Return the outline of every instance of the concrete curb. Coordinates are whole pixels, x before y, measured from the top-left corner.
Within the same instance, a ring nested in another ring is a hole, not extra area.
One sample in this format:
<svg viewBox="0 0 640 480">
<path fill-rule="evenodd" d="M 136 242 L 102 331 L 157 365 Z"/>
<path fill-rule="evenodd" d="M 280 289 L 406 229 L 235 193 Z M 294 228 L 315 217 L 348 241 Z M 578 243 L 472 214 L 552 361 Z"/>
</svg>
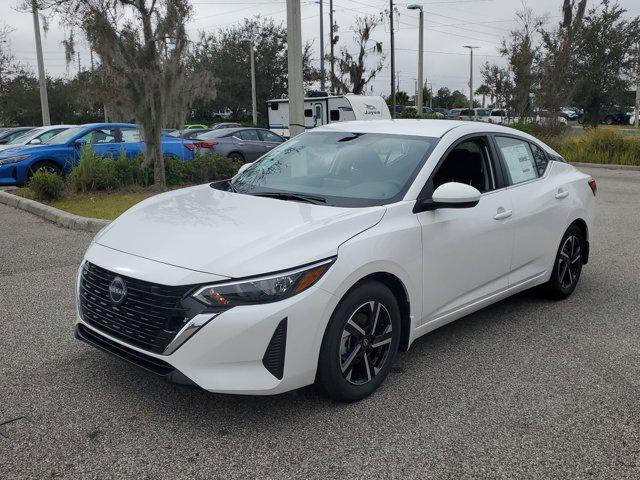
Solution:
<svg viewBox="0 0 640 480">
<path fill-rule="evenodd" d="M 579 162 L 570 162 L 570 164 L 577 167 L 594 168 L 598 168 L 614 170 L 640 171 L 640 166 L 630 165 L 606 164 L 587 163 Z"/>
<path fill-rule="evenodd" d="M 68 213 L 50 206 L 3 191 L 0 191 L 0 203 L 29 212 L 39 217 L 63 227 L 71 229 L 84 231 L 92 233 L 96 233 L 111 222 L 107 220 L 102 220 L 84 217 Z"/>
</svg>

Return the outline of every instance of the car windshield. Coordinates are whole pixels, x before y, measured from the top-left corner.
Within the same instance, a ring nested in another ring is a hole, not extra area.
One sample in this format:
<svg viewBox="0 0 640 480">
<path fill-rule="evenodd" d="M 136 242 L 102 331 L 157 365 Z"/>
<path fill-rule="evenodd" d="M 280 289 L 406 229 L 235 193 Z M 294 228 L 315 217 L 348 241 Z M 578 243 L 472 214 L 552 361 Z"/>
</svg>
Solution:
<svg viewBox="0 0 640 480">
<path fill-rule="evenodd" d="M 303 200 L 306 195 L 310 201 L 327 205 L 357 207 L 387 204 L 401 199 L 437 142 L 437 138 L 372 133 L 326 132 L 310 132 L 298 136 L 271 151 L 234 178 L 228 185 L 229 190 L 254 195 L 273 195 L 284 199 Z"/>
<path fill-rule="evenodd" d="M 12 140 L 7 143 L 9 145 L 14 145 L 18 144 L 18 145 L 23 143 L 29 138 L 33 135 L 37 136 L 38 135 L 43 132 L 44 132 L 44 129 L 34 129 L 21 134 Z"/>
<path fill-rule="evenodd" d="M 80 126 L 78 127 L 70 128 L 52 137 L 44 143 L 50 145 L 60 145 L 65 144 L 74 137 L 87 129 L 87 127 Z"/>
</svg>

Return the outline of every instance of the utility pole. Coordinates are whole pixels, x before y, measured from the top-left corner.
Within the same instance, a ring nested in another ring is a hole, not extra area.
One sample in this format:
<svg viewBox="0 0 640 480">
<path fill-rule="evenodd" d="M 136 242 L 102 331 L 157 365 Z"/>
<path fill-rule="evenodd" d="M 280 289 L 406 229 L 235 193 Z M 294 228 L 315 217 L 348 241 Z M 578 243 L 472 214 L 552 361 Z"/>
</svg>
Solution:
<svg viewBox="0 0 640 480">
<path fill-rule="evenodd" d="M 325 90 L 325 78 L 326 76 L 325 71 L 324 38 L 324 21 L 323 6 L 324 0 L 319 0 L 317 3 L 319 4 L 320 22 L 320 66 L 321 74 L 320 89 L 323 93 Z"/>
<path fill-rule="evenodd" d="M 254 127 L 257 126 L 257 110 L 256 89 L 255 66 L 255 50 L 254 39 L 246 37 L 239 40 L 249 44 L 250 52 L 250 69 L 251 81 L 252 103 L 252 123 Z"/>
<path fill-rule="evenodd" d="M 256 87 L 255 64 L 255 57 L 254 52 L 255 46 L 252 40 L 250 43 L 250 59 L 251 77 L 252 99 L 252 116 L 253 126 L 257 126 L 257 100 Z"/>
<path fill-rule="evenodd" d="M 305 131 L 304 120 L 304 100 L 302 58 L 301 21 L 301 13 L 300 0 L 287 0 L 287 35 L 288 57 L 288 84 L 289 106 L 289 134 L 291 138 Z"/>
<path fill-rule="evenodd" d="M 80 56 L 80 52 L 77 52 L 78 69 L 78 74 L 80 74 L 81 70 L 81 63 Z"/>
<path fill-rule="evenodd" d="M 473 54 L 473 50 L 480 47 L 474 46 L 464 46 L 464 48 L 468 48 L 470 51 L 470 71 L 469 90 L 470 94 L 469 99 L 469 109 L 473 109 Z"/>
<path fill-rule="evenodd" d="M 416 94 L 416 108 L 418 115 L 422 115 L 423 99 L 423 91 L 424 87 L 423 78 L 423 41 L 424 19 L 423 6 L 418 4 L 411 4 L 406 7 L 410 10 L 419 10 L 419 31 L 418 66 L 417 91 Z"/>
<path fill-rule="evenodd" d="M 336 42 L 338 37 L 334 36 L 337 30 L 336 25 L 334 25 L 334 17 L 333 0 L 329 0 L 330 16 L 330 93 L 335 95 L 335 87 L 334 83 L 335 71 L 334 48 Z"/>
<path fill-rule="evenodd" d="M 38 70 L 42 119 L 43 126 L 47 126 L 50 125 L 50 118 L 48 100 L 46 81 L 46 76 L 44 68 L 44 64 L 42 47 L 38 12 L 36 0 L 32 0 L 32 8 L 35 37 Z"/>
<path fill-rule="evenodd" d="M 634 127 L 639 129 L 640 125 L 640 41 L 637 47 L 637 66 L 636 89 L 636 93 L 635 112 Z"/>
<path fill-rule="evenodd" d="M 394 5 L 393 0 L 390 0 L 389 5 L 390 33 L 390 46 L 391 52 L 390 52 L 391 86 L 391 96 L 392 110 L 391 114 L 392 118 L 396 115 L 396 100 L 395 77 L 395 51 L 394 28 L 394 21 L 393 17 Z"/>
</svg>

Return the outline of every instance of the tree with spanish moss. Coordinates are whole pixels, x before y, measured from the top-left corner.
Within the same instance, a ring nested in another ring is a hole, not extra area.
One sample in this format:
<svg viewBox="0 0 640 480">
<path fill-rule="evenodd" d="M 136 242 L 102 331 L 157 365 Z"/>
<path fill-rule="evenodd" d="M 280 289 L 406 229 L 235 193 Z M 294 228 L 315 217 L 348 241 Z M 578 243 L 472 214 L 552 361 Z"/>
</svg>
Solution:
<svg viewBox="0 0 640 480">
<path fill-rule="evenodd" d="M 355 25 L 352 29 L 354 33 L 354 41 L 357 47 L 357 51 L 354 55 L 346 46 L 341 47 L 339 55 L 334 58 L 337 69 L 332 81 L 337 93 L 345 94 L 346 93 L 363 94 L 366 88 L 374 79 L 384 66 L 385 57 L 383 53 L 382 42 L 372 41 L 371 36 L 374 31 L 382 22 L 382 17 L 378 15 L 369 16 L 356 18 Z M 369 55 L 373 55 L 377 59 L 370 66 Z M 331 62 L 331 56 L 327 55 L 327 60 Z"/>
<path fill-rule="evenodd" d="M 118 108 L 140 124 L 146 148 L 145 163 L 153 166 L 155 187 L 162 190 L 166 188 L 164 161 L 161 139 L 161 128 L 170 125 L 180 125 L 186 116 L 189 105 L 194 98 L 206 94 L 213 95 L 215 91 L 212 78 L 209 73 L 188 71 L 186 60 L 189 50 L 189 41 L 185 26 L 192 13 L 190 0 L 38 0 L 41 9 L 49 8 L 66 19 L 75 19 L 74 27 L 82 31 L 91 48 L 97 55 L 103 68 L 105 88 L 118 93 Z"/>
</svg>

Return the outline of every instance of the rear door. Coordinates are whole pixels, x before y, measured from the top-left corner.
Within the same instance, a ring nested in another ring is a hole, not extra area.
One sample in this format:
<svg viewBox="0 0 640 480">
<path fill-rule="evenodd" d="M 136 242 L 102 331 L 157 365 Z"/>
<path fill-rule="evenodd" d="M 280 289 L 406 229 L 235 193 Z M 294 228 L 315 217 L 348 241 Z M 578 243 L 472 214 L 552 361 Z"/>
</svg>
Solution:
<svg viewBox="0 0 640 480">
<path fill-rule="evenodd" d="M 237 146 L 240 151 L 247 162 L 253 162 L 267 151 L 256 129 L 244 129 L 246 130 L 241 130 L 235 133 L 234 136 L 239 139 Z"/>
<path fill-rule="evenodd" d="M 493 138 L 509 183 L 508 189 L 513 206 L 514 247 L 509 284 L 513 286 L 534 282 L 550 273 L 560 238 L 563 234 L 571 200 L 569 190 L 561 184 L 561 177 L 551 175 L 549 160 L 543 150 L 532 142 L 517 136 L 505 135 L 495 135 Z"/>
<path fill-rule="evenodd" d="M 125 154 L 128 159 L 132 159 L 143 152 L 143 145 L 139 128 L 135 127 L 120 127 L 121 135 L 120 152 Z"/>
</svg>

